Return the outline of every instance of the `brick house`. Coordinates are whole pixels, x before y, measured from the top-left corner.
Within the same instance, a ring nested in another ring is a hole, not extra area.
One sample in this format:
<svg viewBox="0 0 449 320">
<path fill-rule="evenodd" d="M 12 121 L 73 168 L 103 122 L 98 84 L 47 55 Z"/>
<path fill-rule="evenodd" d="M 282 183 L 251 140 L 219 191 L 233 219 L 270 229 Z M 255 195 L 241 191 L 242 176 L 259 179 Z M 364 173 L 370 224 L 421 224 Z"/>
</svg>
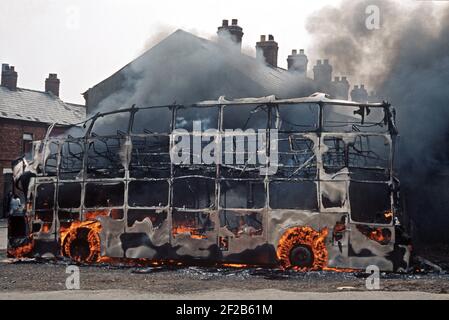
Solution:
<svg viewBox="0 0 449 320">
<path fill-rule="evenodd" d="M 11 161 L 23 156 L 30 157 L 31 153 L 32 141 L 44 138 L 49 126 L 54 123 L 58 124 L 58 129 L 54 132 L 62 131 L 64 127 L 82 121 L 85 117 L 86 112 L 84 106 L 63 102 L 59 97 L 59 91 L 60 81 L 55 74 L 50 74 L 45 81 L 45 91 L 31 90 L 17 87 L 18 74 L 14 67 L 7 64 L 2 64 L 0 95 L 0 217 L 4 216 L 5 197 L 12 188 L 12 180 Z"/>
</svg>

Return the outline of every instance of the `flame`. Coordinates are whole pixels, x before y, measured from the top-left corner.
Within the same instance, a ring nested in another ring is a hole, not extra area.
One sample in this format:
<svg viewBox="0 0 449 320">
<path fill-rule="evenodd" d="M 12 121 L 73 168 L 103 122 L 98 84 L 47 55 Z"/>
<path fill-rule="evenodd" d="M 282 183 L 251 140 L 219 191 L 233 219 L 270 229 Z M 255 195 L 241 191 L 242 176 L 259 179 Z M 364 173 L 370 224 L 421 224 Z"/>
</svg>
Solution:
<svg viewBox="0 0 449 320">
<path fill-rule="evenodd" d="M 246 264 L 230 263 L 222 263 L 218 265 L 222 267 L 237 268 L 246 268 L 250 266 Z"/>
<path fill-rule="evenodd" d="M 41 228 L 40 232 L 47 233 L 50 231 L 52 224 L 44 223 Z"/>
<path fill-rule="evenodd" d="M 298 271 L 315 270 L 321 270 L 327 266 L 328 260 L 328 254 L 325 242 L 328 232 L 327 226 L 320 231 L 317 231 L 310 227 L 305 226 L 303 227 L 297 227 L 289 229 L 285 232 L 279 241 L 277 252 L 277 256 L 283 269 L 291 268 Z M 313 264 L 310 268 L 303 268 L 291 265 L 290 258 L 290 252 L 298 244 L 306 245 L 311 248 L 314 257 Z"/>
<path fill-rule="evenodd" d="M 393 217 L 393 213 L 390 209 L 389 211 L 385 211 L 384 214 L 385 220 L 389 223 L 390 223 Z"/>
<path fill-rule="evenodd" d="M 16 248 L 8 248 L 7 253 L 9 257 L 22 258 L 28 256 L 32 251 L 34 247 L 34 240 L 31 239 L 29 242 L 23 245 Z"/>
<path fill-rule="evenodd" d="M 99 234 L 101 230 L 101 224 L 97 221 L 75 221 L 66 229 L 61 229 L 60 237 L 61 241 L 61 252 L 63 256 L 67 256 L 76 261 L 81 262 L 86 262 L 91 263 L 100 261 L 100 239 Z"/>
<path fill-rule="evenodd" d="M 391 239 L 391 233 L 389 229 L 385 228 L 372 228 L 368 226 L 362 225 L 357 225 L 357 229 L 363 234 L 371 240 L 375 241 L 383 245 L 390 243 Z"/>
<path fill-rule="evenodd" d="M 191 238 L 196 239 L 205 239 L 208 238 L 204 235 L 199 233 L 198 229 L 196 228 L 185 226 L 174 226 L 173 229 L 173 235 L 182 234 L 189 234 Z"/>
<path fill-rule="evenodd" d="M 96 211 L 89 211 L 85 213 L 85 220 L 97 220 L 97 217 L 102 216 L 107 216 L 109 215 L 109 211 L 107 210 L 98 210 Z"/>
<path fill-rule="evenodd" d="M 389 242 L 390 239 L 386 237 L 383 233 L 383 229 L 379 228 L 377 228 L 375 229 L 369 233 L 368 238 L 369 238 L 380 243 Z"/>
</svg>

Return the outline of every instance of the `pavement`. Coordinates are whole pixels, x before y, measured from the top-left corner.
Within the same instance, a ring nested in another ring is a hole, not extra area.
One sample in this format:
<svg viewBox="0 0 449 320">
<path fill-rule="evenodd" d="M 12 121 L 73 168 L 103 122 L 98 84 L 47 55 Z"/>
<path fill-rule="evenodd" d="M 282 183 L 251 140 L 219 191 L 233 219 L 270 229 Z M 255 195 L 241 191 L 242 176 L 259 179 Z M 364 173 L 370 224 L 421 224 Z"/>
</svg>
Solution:
<svg viewBox="0 0 449 320">
<path fill-rule="evenodd" d="M 355 291 L 333 292 L 328 293 L 320 292 L 295 292 L 273 289 L 251 290 L 230 290 L 219 290 L 198 292 L 186 294 L 168 294 L 136 291 L 132 290 L 68 290 L 41 292 L 26 292 L 20 291 L 4 292 L 0 293 L 0 300 L 30 300 L 94 300 L 176 300 L 249 300 L 374 300 L 449 300 L 449 294 L 439 294 L 411 291 L 400 291 L 396 292 L 386 291 Z"/>
</svg>

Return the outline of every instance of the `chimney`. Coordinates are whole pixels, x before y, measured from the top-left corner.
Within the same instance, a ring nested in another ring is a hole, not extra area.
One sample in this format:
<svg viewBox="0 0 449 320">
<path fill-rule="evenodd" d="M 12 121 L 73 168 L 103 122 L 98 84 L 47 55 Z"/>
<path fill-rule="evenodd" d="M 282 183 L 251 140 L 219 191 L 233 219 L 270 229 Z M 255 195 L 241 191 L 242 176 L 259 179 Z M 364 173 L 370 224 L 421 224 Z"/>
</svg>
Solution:
<svg viewBox="0 0 449 320">
<path fill-rule="evenodd" d="M 292 50 L 292 54 L 288 56 L 287 60 L 288 64 L 288 70 L 291 71 L 299 72 L 300 74 L 305 76 L 307 73 L 308 59 L 306 55 L 304 53 L 304 49 L 300 49 L 298 55 L 297 50 Z"/>
<path fill-rule="evenodd" d="M 323 62 L 321 60 L 317 60 L 317 64 L 313 68 L 314 76 L 314 80 L 320 83 L 320 85 L 325 85 L 329 84 L 332 80 L 332 72 L 333 68 L 332 67 L 329 63 L 329 59 L 324 59 Z"/>
<path fill-rule="evenodd" d="M 1 86 L 6 87 L 11 90 L 16 90 L 17 88 L 17 83 L 18 75 L 16 71 L 15 70 L 14 66 L 9 66 L 9 64 L 2 64 L 1 81 Z"/>
<path fill-rule="evenodd" d="M 270 65 L 274 67 L 277 67 L 278 54 L 278 48 L 279 50 L 278 44 L 274 39 L 273 35 L 269 35 L 267 41 L 265 35 L 261 35 L 260 40 L 260 41 L 256 43 L 256 58 L 257 58 L 261 59 L 263 55 L 263 57 L 265 62 Z"/>
<path fill-rule="evenodd" d="M 222 26 L 218 27 L 217 33 L 219 37 L 227 38 L 230 37 L 232 41 L 236 43 L 241 50 L 242 39 L 244 34 L 243 29 L 239 26 L 238 25 L 238 20 L 236 19 L 232 19 L 232 23 L 230 26 L 228 20 L 223 20 L 222 22 Z"/>
<path fill-rule="evenodd" d="M 355 85 L 353 90 L 352 90 L 350 94 L 351 96 L 351 100 L 354 101 L 362 103 L 366 103 L 368 100 L 368 94 L 366 90 L 364 85 L 363 84 L 359 86 L 357 85 Z"/>
<path fill-rule="evenodd" d="M 346 76 L 338 77 L 337 75 L 335 78 L 334 76 L 333 91 L 334 97 L 338 99 L 348 100 L 348 97 L 350 86 Z"/>
<path fill-rule="evenodd" d="M 51 73 L 50 73 L 48 77 L 45 81 L 45 92 L 51 93 L 54 95 L 59 97 L 59 93 L 60 81 L 57 76 L 57 74 Z"/>
</svg>

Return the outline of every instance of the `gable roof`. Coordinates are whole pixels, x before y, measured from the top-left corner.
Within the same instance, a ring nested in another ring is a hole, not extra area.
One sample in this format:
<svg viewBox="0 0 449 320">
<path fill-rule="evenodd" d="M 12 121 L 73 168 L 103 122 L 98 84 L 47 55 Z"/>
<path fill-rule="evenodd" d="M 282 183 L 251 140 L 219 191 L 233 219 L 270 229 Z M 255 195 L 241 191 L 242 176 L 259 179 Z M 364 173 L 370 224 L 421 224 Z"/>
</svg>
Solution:
<svg viewBox="0 0 449 320">
<path fill-rule="evenodd" d="M 156 88 L 160 91 L 172 91 L 168 97 L 164 92 L 163 101 L 157 101 L 156 104 L 166 104 L 182 98 L 191 90 L 196 101 L 208 99 L 215 99 L 223 95 L 238 98 L 250 96 L 277 95 L 285 98 L 310 94 L 316 91 L 312 88 L 312 81 L 300 77 L 284 69 L 271 67 L 256 59 L 222 44 L 196 36 L 182 30 L 177 30 L 134 60 L 109 77 L 87 91 L 87 104 L 90 111 L 98 106 L 103 99 L 107 98 L 121 90 L 129 92 L 136 89 L 135 83 L 145 77 L 159 80 L 158 84 L 141 91 L 146 95 L 154 94 L 159 95 Z M 137 97 L 131 95 L 131 99 L 124 99 L 129 105 L 111 105 L 123 103 L 120 99 L 110 103 L 107 108 L 129 107 L 135 103 L 140 105 L 141 101 L 131 101 Z"/>
<path fill-rule="evenodd" d="M 0 86 L 0 118 L 13 119 L 17 120 L 39 122 L 48 124 L 55 123 L 62 125 L 68 125 L 78 123 L 84 120 L 86 113 L 86 108 L 80 105 L 63 102 L 60 98 L 50 93 L 28 89 L 18 88 L 15 90 L 11 90 L 5 87 Z"/>
</svg>

